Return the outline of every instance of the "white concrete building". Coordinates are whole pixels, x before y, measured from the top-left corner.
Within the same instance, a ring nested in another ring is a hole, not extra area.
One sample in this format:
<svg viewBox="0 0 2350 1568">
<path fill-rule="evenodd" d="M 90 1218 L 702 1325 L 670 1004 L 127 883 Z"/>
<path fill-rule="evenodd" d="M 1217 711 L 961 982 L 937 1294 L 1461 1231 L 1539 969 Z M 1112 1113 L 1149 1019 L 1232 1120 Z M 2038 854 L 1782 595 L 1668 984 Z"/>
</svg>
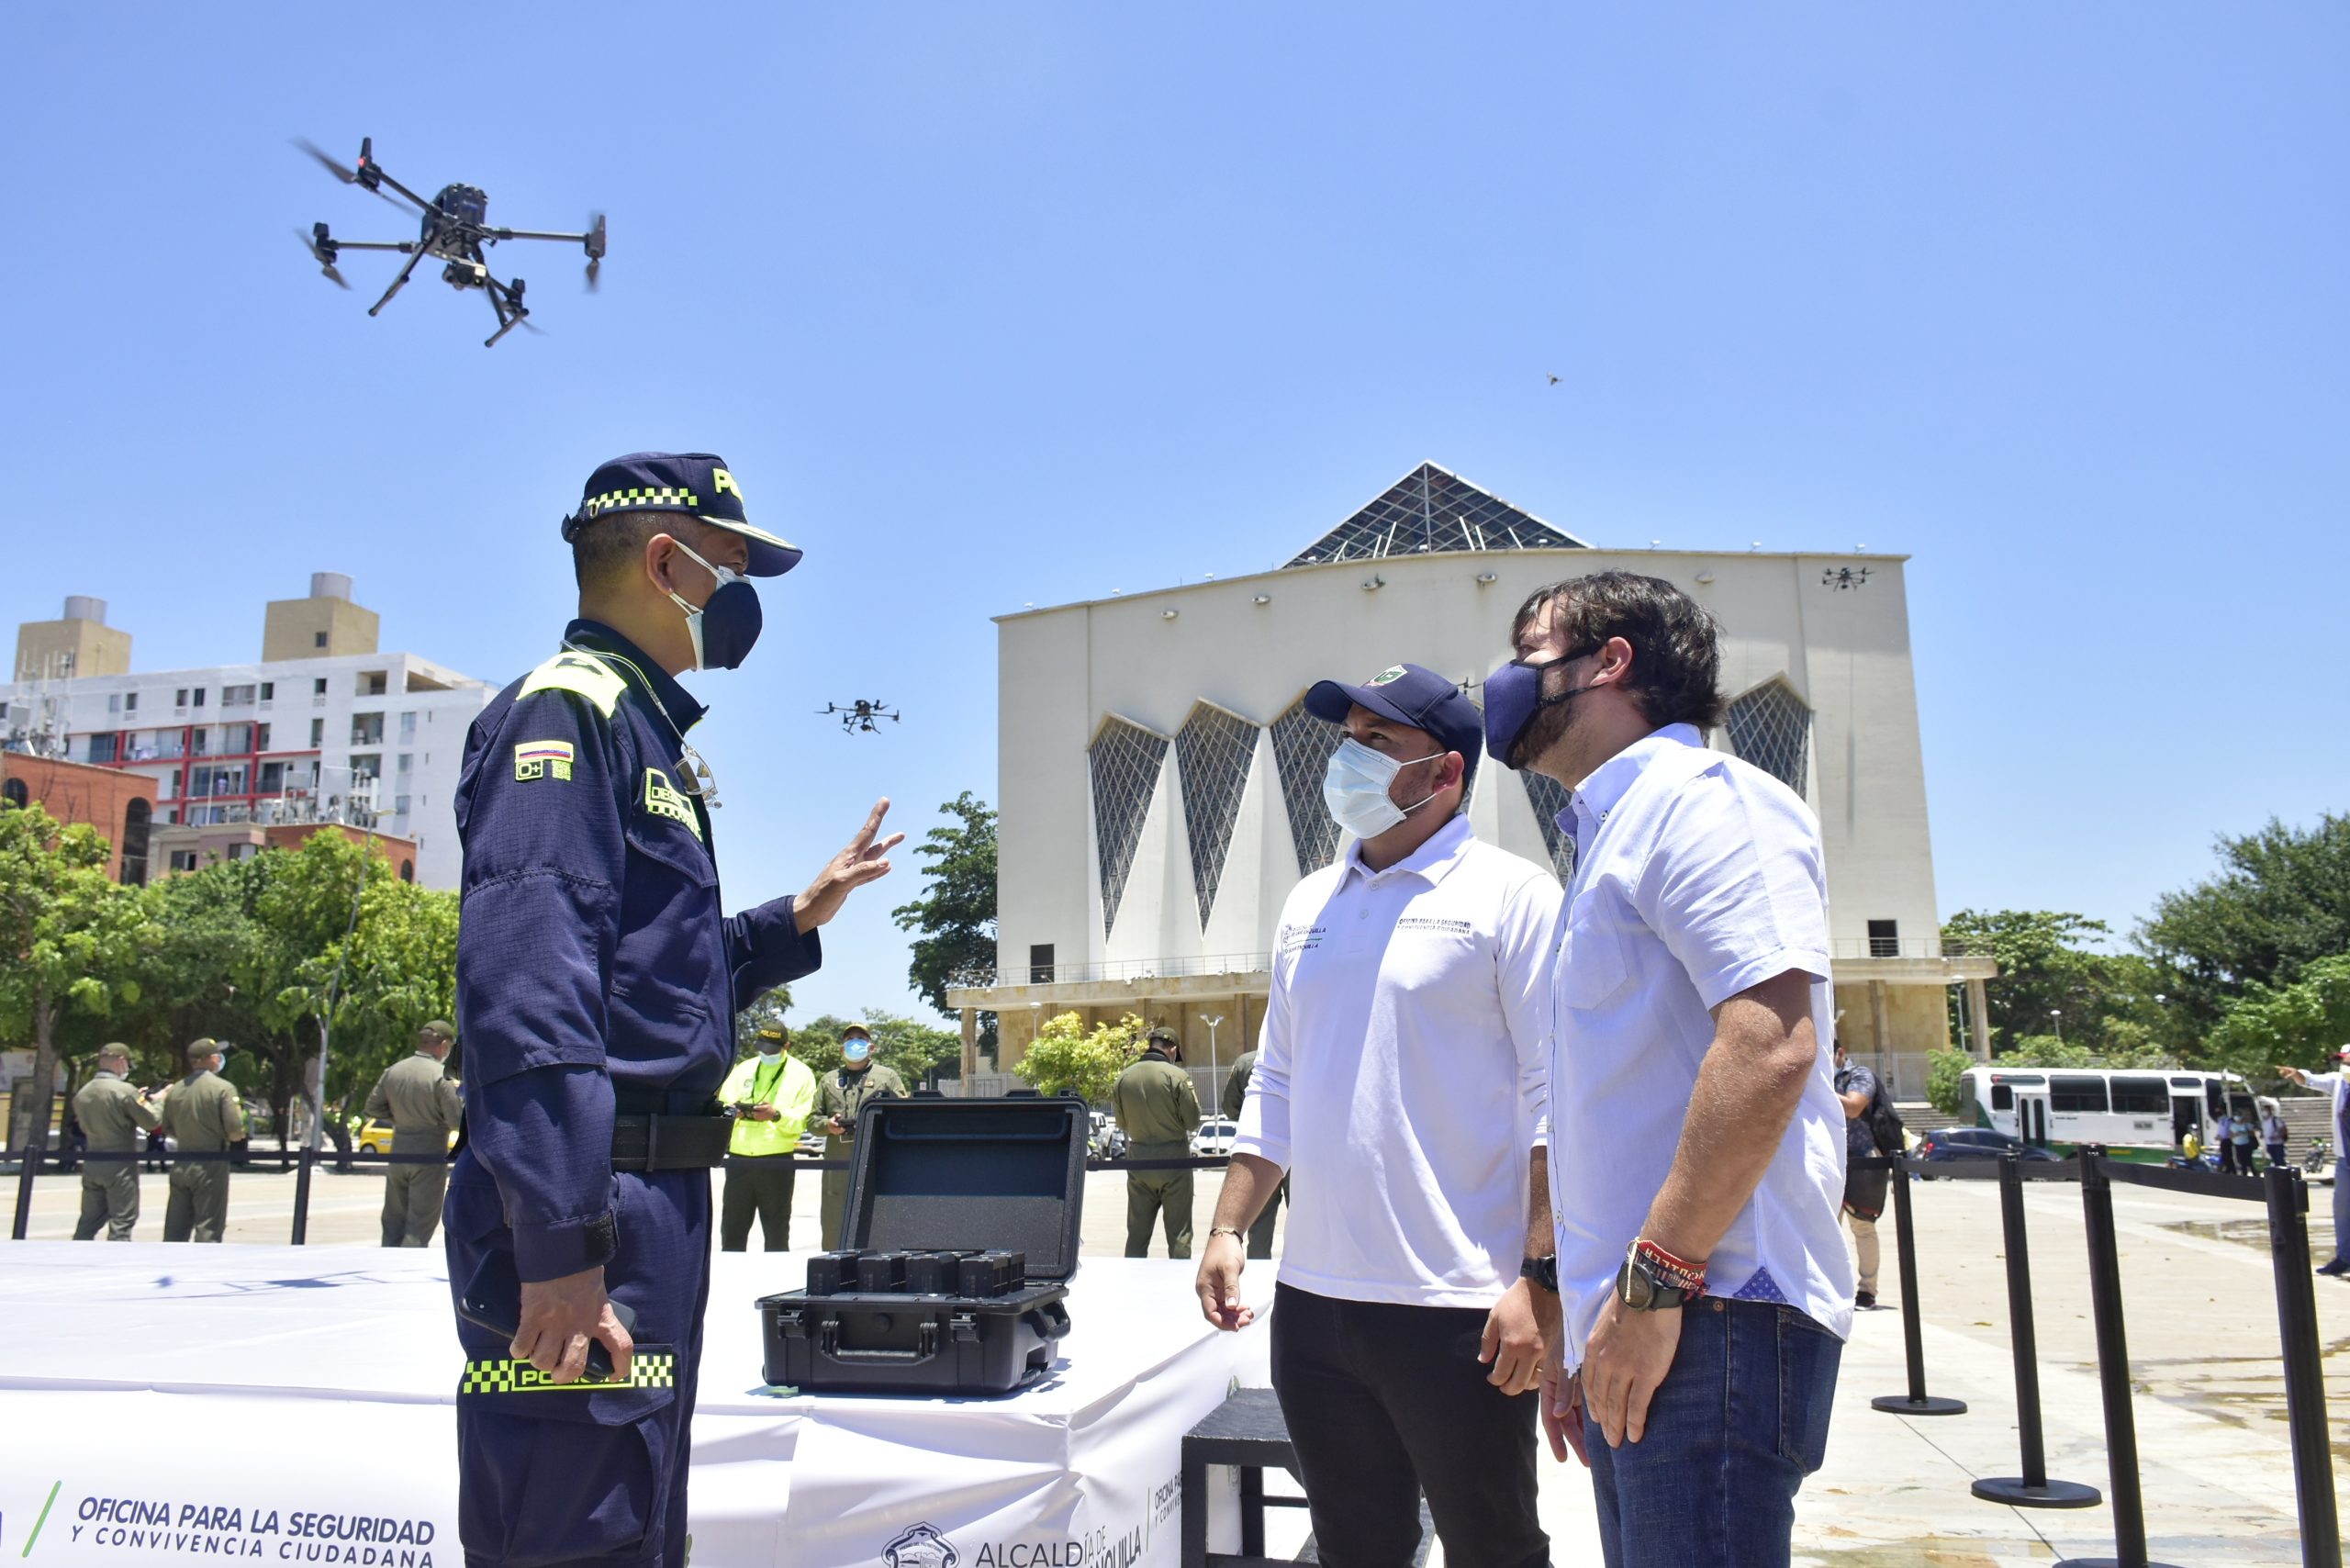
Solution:
<svg viewBox="0 0 2350 1568">
<path fill-rule="evenodd" d="M 1900 556 L 1596 549 L 1433 465 L 1423 465 L 1277 571 L 1000 617 L 1000 940 L 998 971 L 950 994 L 957 1005 L 998 1014 L 1004 1066 L 1017 1060 L 1041 1018 L 1071 1008 L 1094 1017 L 1131 1011 L 1183 1027 L 1194 1064 L 1208 1062 L 1212 1017 L 1220 1060 L 1253 1045 L 1266 990 L 1266 958 L 1284 897 L 1303 876 L 1332 859 L 1342 841 L 1320 798 L 1324 767 L 1338 731 L 1304 712 L 1304 690 L 1320 678 L 1360 680 L 1404 660 L 1452 676 L 1475 698 L 1485 675 L 1507 657 L 1512 614 L 1533 588 L 1565 577 L 1618 567 L 1670 579 L 1721 620 L 1728 720 L 1710 742 L 1770 769 L 1813 804 L 1825 835 L 1841 1033 L 1857 1053 L 1892 1052 L 1904 1092 L 1922 1092 L 1922 1053 L 1949 1043 L 1945 987 L 1990 976 L 1989 963 L 1942 954 Z M 1565 874 L 1572 848 L 1553 823 L 1564 791 L 1486 761 L 1478 771 L 1470 813 L 1479 836 Z"/>
<path fill-rule="evenodd" d="M 131 672 L 129 636 L 121 636 L 108 673 L 83 673 L 60 647 L 106 646 L 84 623 L 103 621 L 104 602 L 79 597 L 68 602 L 65 622 L 28 623 L 20 630 L 17 681 L 0 688 L 0 745 L 146 775 L 157 783 L 156 824 L 273 823 L 334 816 L 375 823 L 417 843 L 417 881 L 436 888 L 455 888 L 461 868 L 453 801 L 468 726 L 498 689 L 410 654 L 375 651 L 375 615 L 351 602 L 348 577 L 315 574 L 309 597 L 268 606 L 263 661 L 164 671 Z"/>
</svg>

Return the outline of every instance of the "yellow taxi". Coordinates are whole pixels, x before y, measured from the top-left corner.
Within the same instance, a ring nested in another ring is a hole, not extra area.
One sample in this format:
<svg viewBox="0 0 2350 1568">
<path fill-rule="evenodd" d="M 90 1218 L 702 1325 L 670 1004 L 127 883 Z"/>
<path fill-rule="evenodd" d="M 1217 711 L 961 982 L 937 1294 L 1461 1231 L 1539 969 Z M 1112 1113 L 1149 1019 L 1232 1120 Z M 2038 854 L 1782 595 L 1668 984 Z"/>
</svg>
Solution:
<svg viewBox="0 0 2350 1568">
<path fill-rule="evenodd" d="M 362 1123 L 353 1136 L 353 1147 L 357 1152 L 380 1155 L 390 1153 L 395 1129 L 390 1122 L 369 1118 Z M 457 1134 L 453 1128 L 448 1135 L 448 1146 L 452 1150 L 455 1148 Z"/>
</svg>

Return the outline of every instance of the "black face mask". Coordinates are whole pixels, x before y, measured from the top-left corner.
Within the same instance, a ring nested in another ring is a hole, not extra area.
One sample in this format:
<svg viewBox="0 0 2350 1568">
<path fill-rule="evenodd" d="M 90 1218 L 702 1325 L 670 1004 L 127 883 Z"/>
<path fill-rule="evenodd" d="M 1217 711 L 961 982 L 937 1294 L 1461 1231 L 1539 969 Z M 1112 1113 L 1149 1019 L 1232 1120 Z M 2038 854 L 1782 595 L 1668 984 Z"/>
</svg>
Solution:
<svg viewBox="0 0 2350 1568">
<path fill-rule="evenodd" d="M 696 608 L 671 588 L 669 596 L 686 613 L 688 633 L 695 651 L 695 668 L 738 668 L 748 655 L 763 629 L 763 612 L 755 588 L 744 576 L 709 563 L 679 540 L 677 548 L 709 572 L 719 584 L 701 607 Z"/>
</svg>

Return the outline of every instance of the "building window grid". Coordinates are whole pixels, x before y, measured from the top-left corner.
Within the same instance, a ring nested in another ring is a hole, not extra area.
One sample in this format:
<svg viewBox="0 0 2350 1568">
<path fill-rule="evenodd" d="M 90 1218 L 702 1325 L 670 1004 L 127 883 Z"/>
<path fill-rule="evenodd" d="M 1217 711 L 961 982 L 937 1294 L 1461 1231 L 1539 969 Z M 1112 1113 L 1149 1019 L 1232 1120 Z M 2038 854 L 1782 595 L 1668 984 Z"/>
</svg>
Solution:
<svg viewBox="0 0 2350 1568">
<path fill-rule="evenodd" d="M 1724 723 L 1736 755 L 1780 779 L 1799 796 L 1807 796 L 1807 754 L 1813 715 L 1811 711 L 1783 680 L 1774 679 L 1740 697 L 1729 706 Z"/>
<path fill-rule="evenodd" d="M 1562 885 L 1572 881 L 1575 854 L 1574 839 L 1570 829 L 1561 825 L 1562 817 L 1572 805 L 1572 792 L 1566 786 L 1547 776 L 1528 770 L 1519 773 L 1551 863 Z"/>
<path fill-rule="evenodd" d="M 1259 725 L 1208 702 L 1197 703 L 1175 737 L 1196 896 L 1203 927 L 1210 916 L 1256 751 Z"/>
<path fill-rule="evenodd" d="M 1269 727 L 1301 877 L 1331 864 L 1337 852 L 1342 834 L 1324 801 L 1323 786 L 1329 759 L 1345 735 L 1342 728 L 1307 712 L 1302 696 Z"/>
<path fill-rule="evenodd" d="M 1113 926 L 1169 743 L 1166 737 L 1115 716 L 1107 720 L 1089 750 L 1105 935 Z"/>
</svg>

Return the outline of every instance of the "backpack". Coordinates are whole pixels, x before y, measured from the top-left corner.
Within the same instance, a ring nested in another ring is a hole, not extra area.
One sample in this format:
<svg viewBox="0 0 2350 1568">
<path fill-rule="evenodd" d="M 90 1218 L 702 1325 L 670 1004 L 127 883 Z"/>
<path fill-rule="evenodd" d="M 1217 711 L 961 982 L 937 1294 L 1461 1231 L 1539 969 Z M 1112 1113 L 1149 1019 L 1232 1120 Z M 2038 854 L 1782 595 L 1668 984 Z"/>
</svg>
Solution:
<svg viewBox="0 0 2350 1568">
<path fill-rule="evenodd" d="M 1898 1157 L 1906 1152 L 1906 1126 L 1895 1110 L 1880 1075 L 1868 1108 L 1863 1114 L 1880 1154 Z"/>
</svg>

